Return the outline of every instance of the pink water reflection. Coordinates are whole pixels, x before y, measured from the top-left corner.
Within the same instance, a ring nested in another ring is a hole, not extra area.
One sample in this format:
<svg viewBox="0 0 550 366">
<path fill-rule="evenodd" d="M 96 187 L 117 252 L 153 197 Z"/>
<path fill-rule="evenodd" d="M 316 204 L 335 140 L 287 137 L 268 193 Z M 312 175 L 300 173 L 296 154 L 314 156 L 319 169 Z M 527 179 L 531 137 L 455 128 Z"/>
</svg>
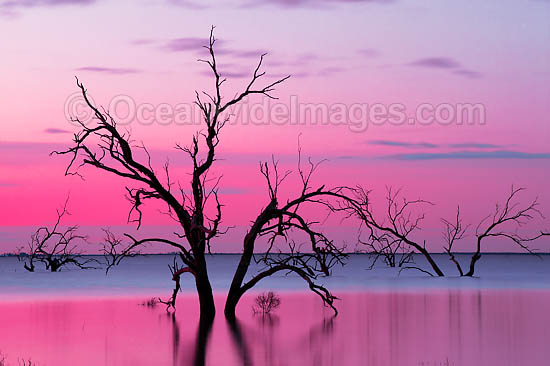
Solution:
<svg viewBox="0 0 550 366">
<path fill-rule="evenodd" d="M 90 300 L 82 299 L 32 302 L 0 302 L 0 350 L 12 365 L 17 365 L 17 357 L 31 358 L 41 365 L 191 365 L 196 364 L 219 365 L 374 365 L 547 365 L 550 358 L 550 311 L 550 293 L 538 291 L 502 291 L 488 290 L 415 293 L 342 293 L 341 313 L 336 319 L 311 294 L 285 294 L 276 316 L 269 318 L 254 317 L 250 310 L 251 298 L 245 298 L 239 309 L 240 323 L 228 325 L 220 314 L 210 330 L 198 327 L 198 311 L 194 299 L 182 296 L 175 316 L 166 313 L 163 307 L 149 308 L 137 304 L 144 299 L 112 299 Z M 219 297 L 218 305 L 220 309 L 224 298 Z"/>
</svg>

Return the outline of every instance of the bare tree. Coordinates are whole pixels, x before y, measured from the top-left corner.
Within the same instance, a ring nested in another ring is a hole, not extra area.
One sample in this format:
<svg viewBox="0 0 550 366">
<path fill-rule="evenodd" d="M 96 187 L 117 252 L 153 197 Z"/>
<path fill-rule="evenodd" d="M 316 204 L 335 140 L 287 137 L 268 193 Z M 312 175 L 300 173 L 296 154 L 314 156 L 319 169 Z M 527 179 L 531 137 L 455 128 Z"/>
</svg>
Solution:
<svg viewBox="0 0 550 366">
<path fill-rule="evenodd" d="M 269 315 L 273 311 L 279 307 L 281 302 L 280 297 L 273 292 L 274 291 L 265 292 L 260 294 L 256 296 L 255 300 L 255 304 L 256 304 L 253 308 L 253 312 L 256 314 Z"/>
<path fill-rule="evenodd" d="M 124 244 L 124 239 L 115 235 L 114 233 L 107 229 L 102 229 L 105 235 L 103 242 L 102 252 L 106 263 L 106 275 L 112 267 L 119 265 L 124 258 L 133 257 L 141 255 L 139 248 L 136 248 L 131 245 Z"/>
<path fill-rule="evenodd" d="M 366 240 L 360 238 L 360 242 L 369 243 L 379 250 L 393 252 L 405 247 L 405 261 L 412 250 L 419 252 L 425 257 L 434 273 L 438 276 L 444 276 L 443 272 L 427 250 L 425 241 L 421 243 L 415 238 L 415 234 L 421 229 L 420 225 L 426 216 L 422 213 L 416 215 L 415 208 L 421 206 L 432 205 L 432 203 L 423 199 L 409 200 L 401 196 L 401 189 L 396 190 L 390 187 L 387 188 L 385 213 L 380 219 L 375 215 L 369 191 L 360 186 L 353 188 L 346 188 L 345 192 L 347 199 L 341 201 L 344 205 L 332 208 L 336 211 L 345 211 L 351 216 L 357 218 L 366 229 L 368 234 Z M 432 275 L 434 274 L 414 265 L 406 265 L 402 262 L 402 269 L 416 269 Z"/>
<path fill-rule="evenodd" d="M 537 254 L 530 244 L 542 237 L 550 235 L 550 232 L 539 230 L 535 233 L 523 233 L 519 230 L 528 223 L 537 218 L 544 219 L 543 213 L 539 210 L 539 203 L 537 198 L 526 204 L 522 204 L 519 200 L 518 195 L 526 188 L 515 188 L 512 186 L 509 194 L 503 205 L 496 203 L 493 214 L 486 216 L 478 225 L 475 232 L 476 240 L 476 249 L 470 260 L 469 269 L 464 276 L 473 276 L 475 272 L 475 266 L 477 262 L 481 257 L 482 243 L 489 238 L 496 238 L 511 241 L 522 249 L 532 254 Z"/>
<path fill-rule="evenodd" d="M 449 255 L 449 259 L 455 264 L 460 276 L 473 276 L 475 272 L 475 265 L 481 257 L 482 244 L 489 238 L 498 238 L 506 240 L 510 240 L 524 250 L 532 254 L 536 254 L 535 250 L 531 248 L 530 244 L 544 236 L 550 235 L 548 231 L 539 230 L 534 233 L 520 233 L 521 228 L 525 231 L 524 226 L 536 218 L 545 218 L 538 208 L 539 204 L 537 199 L 525 204 L 520 203 L 518 196 L 524 189 L 512 187 L 511 191 L 503 205 L 497 204 L 493 213 L 487 216 L 479 223 L 475 232 L 476 242 L 476 248 L 471 257 L 468 271 L 464 270 L 455 255 L 454 249 L 457 242 L 465 239 L 469 226 L 464 224 L 460 216 L 460 208 L 457 208 L 456 217 L 452 220 L 441 219 L 444 226 L 443 237 L 445 242 L 444 251 Z M 369 243 L 377 243 L 384 250 L 389 247 L 402 243 L 412 250 L 416 251 L 423 255 L 437 276 L 444 276 L 443 272 L 426 248 L 425 241 L 421 244 L 412 238 L 412 234 L 419 230 L 421 221 L 426 217 L 423 213 L 415 213 L 413 209 L 418 206 L 431 203 L 421 199 L 411 201 L 404 198 L 399 198 L 400 191 L 388 188 L 386 199 L 387 204 L 385 217 L 380 221 L 374 214 L 370 197 L 370 192 L 359 186 L 346 192 L 349 198 L 341 201 L 345 204 L 333 209 L 337 211 L 347 211 L 349 215 L 359 218 L 361 222 L 369 231 Z M 402 268 L 414 268 L 433 275 L 433 273 L 416 266 L 408 266 Z"/>
<path fill-rule="evenodd" d="M 24 268 L 30 272 L 34 272 L 37 263 L 43 263 L 48 271 L 57 272 L 63 267 L 70 264 L 82 269 L 92 269 L 97 267 L 91 264 L 97 264 L 96 260 L 92 258 L 85 258 L 78 245 L 87 244 L 87 236 L 78 233 L 78 226 L 70 226 L 64 229 L 61 228 L 61 222 L 64 216 L 69 214 L 67 210 L 68 198 L 62 209 L 57 211 L 57 218 L 55 224 L 50 228 L 45 226 L 39 228 L 31 235 L 31 239 L 26 250 L 23 248 L 19 248 L 19 260 L 24 262 Z"/>
<path fill-rule="evenodd" d="M 264 163 L 260 164 L 260 170 L 266 181 L 269 195 L 268 203 L 253 222 L 243 241 L 243 250 L 240 261 L 234 275 L 227 297 L 224 311 L 227 319 L 234 319 L 237 304 L 244 293 L 252 288 L 263 279 L 280 272 L 296 274 L 306 282 L 310 290 L 320 296 L 324 303 L 329 306 L 337 313 L 334 303 L 336 297 L 326 288 L 315 281 L 319 275 L 328 275 L 332 267 L 338 264 L 342 264 L 345 257 L 344 248 L 340 247 L 315 228 L 318 222 L 306 220 L 302 212 L 302 207 L 312 205 L 318 208 L 326 208 L 331 209 L 332 205 L 327 199 L 344 199 L 340 192 L 343 188 L 327 189 L 323 185 L 314 190 L 309 182 L 318 165 L 309 160 L 309 170 L 303 170 L 301 166 L 301 153 L 299 148 L 298 171 L 302 185 L 296 197 L 282 204 L 279 195 L 279 187 L 291 173 L 291 171 L 279 172 L 277 160 L 272 159 L 272 164 Z M 308 250 L 303 252 L 292 238 L 292 232 L 304 234 L 308 239 Z M 245 280 L 250 264 L 253 259 L 258 263 L 263 264 L 264 268 L 250 278 Z M 265 253 L 260 255 L 255 255 L 256 241 L 261 238 L 267 241 L 268 247 Z M 286 251 L 281 250 L 275 243 L 279 239 Z"/>
<path fill-rule="evenodd" d="M 66 150 L 52 153 L 72 156 L 65 174 L 79 174 L 79 168 L 88 165 L 117 176 L 122 177 L 133 183 L 136 187 L 127 187 L 128 197 L 132 205 L 129 214 L 128 221 L 137 223 L 138 229 L 142 222 L 141 206 L 148 200 L 159 200 L 167 206 L 168 212 L 179 224 L 183 232 L 176 240 L 160 238 L 135 239 L 127 235 L 133 242 L 128 249 L 133 250 L 146 243 L 159 243 L 172 246 L 180 252 L 180 258 L 194 277 L 200 304 L 201 317 L 214 318 L 215 310 L 212 290 L 208 275 L 205 255 L 210 246 L 211 240 L 221 234 L 222 206 L 218 198 L 218 179 L 209 187 L 209 171 L 216 158 L 216 149 L 219 143 L 220 132 L 228 120 L 227 112 L 234 106 L 250 95 L 259 95 L 274 99 L 271 93 L 277 85 L 286 80 L 289 76 L 277 80 L 262 87 L 256 87 L 257 82 L 266 72 L 260 71 L 264 55 L 262 55 L 250 81 L 242 92 L 236 94 L 234 98 L 224 101 L 222 97 L 221 88 L 226 79 L 221 77 L 214 52 L 215 39 L 212 28 L 207 48 L 210 59 L 200 61 L 208 65 L 214 77 L 214 94 L 196 92 L 196 104 L 201 111 L 205 129 L 202 133 L 194 135 L 189 146 L 176 145 L 177 149 L 185 153 L 190 157 L 193 168 L 191 176 L 191 193 L 189 194 L 177 183 L 178 189 L 174 191 L 175 182 L 170 178 L 168 161 L 163 167 L 164 180 L 152 166 L 150 154 L 143 144 L 137 144 L 132 141 L 129 132 L 121 130 L 109 111 L 101 110 L 93 104 L 88 97 L 84 85 L 77 80 L 77 84 L 88 106 L 94 112 L 95 124 L 89 126 L 77 118 L 72 121 L 80 125 L 81 131 L 74 136 L 73 146 Z M 211 200 L 215 209 L 209 215 L 204 211 Z M 146 158 L 139 160 L 139 153 L 144 154 Z"/>
<path fill-rule="evenodd" d="M 465 237 L 468 227 L 464 225 L 460 217 L 460 208 L 458 205 L 456 216 L 454 221 L 449 221 L 445 219 L 440 219 L 444 225 L 443 237 L 445 241 L 444 251 L 449 255 L 449 259 L 455 264 L 460 275 L 461 276 L 465 275 L 460 264 L 453 252 L 453 246 L 457 241 L 461 240 Z"/>
<path fill-rule="evenodd" d="M 383 258 L 385 264 L 390 267 L 402 267 L 405 265 L 413 262 L 413 256 L 414 252 L 403 241 L 392 236 L 386 233 L 382 233 L 379 237 L 374 231 L 371 231 L 369 237 L 365 241 L 359 234 L 358 242 L 367 248 L 366 252 L 374 257 L 374 258 L 369 268 L 372 269 L 376 264 L 379 258 Z"/>
</svg>

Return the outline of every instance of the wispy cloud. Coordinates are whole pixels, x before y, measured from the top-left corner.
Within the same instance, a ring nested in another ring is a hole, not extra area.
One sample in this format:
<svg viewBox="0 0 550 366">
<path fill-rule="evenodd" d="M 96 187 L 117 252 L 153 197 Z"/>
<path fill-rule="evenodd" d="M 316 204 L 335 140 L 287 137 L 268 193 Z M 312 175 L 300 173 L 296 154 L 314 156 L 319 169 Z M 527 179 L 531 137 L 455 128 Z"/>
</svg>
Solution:
<svg viewBox="0 0 550 366">
<path fill-rule="evenodd" d="M 550 153 L 533 153 L 514 151 L 498 150 L 500 151 L 469 151 L 447 152 L 442 152 L 432 153 L 428 152 L 422 153 L 414 153 L 398 154 L 383 156 L 382 158 L 388 159 L 417 161 L 422 160 L 455 160 L 462 159 L 466 160 L 471 159 L 550 159 Z"/>
<path fill-rule="evenodd" d="M 85 66 L 87 67 L 82 67 L 75 69 L 78 71 L 83 71 L 101 73 L 117 75 L 132 74 L 139 73 L 140 71 L 135 69 L 129 68 L 117 68 L 107 67 L 89 66 Z"/>
<path fill-rule="evenodd" d="M 132 41 L 132 44 L 137 45 L 148 45 L 155 44 L 165 51 L 172 52 L 188 52 L 195 53 L 199 57 L 204 57 L 208 56 L 208 50 L 204 47 L 209 44 L 209 39 L 200 37 L 183 37 L 162 41 L 158 41 L 142 39 Z M 216 55 L 228 55 L 235 58 L 252 58 L 259 59 L 261 55 L 269 53 L 269 51 L 265 49 L 248 50 L 238 49 L 233 49 L 228 47 L 229 42 L 221 39 L 216 39 L 215 48 Z"/>
<path fill-rule="evenodd" d="M 383 140 L 373 140 L 366 142 L 370 145 L 389 146 L 397 147 L 416 148 L 435 148 L 439 147 L 439 145 L 427 142 L 405 142 L 401 141 Z"/>
<path fill-rule="evenodd" d="M 385 4 L 394 3 L 394 0 L 260 0 L 258 1 L 246 1 L 243 5 L 243 7 L 255 7 L 268 5 L 286 8 L 309 7 L 314 7 L 321 8 L 326 7 L 327 4 L 357 4 L 374 3 Z"/>
<path fill-rule="evenodd" d="M 459 62 L 451 58 L 447 57 L 429 57 L 425 58 L 418 59 L 407 64 L 408 66 L 426 68 L 449 70 L 451 72 L 456 75 L 468 78 L 474 79 L 482 77 L 481 73 L 476 71 L 464 68 L 462 66 Z"/>
<path fill-rule="evenodd" d="M 357 53 L 362 56 L 370 58 L 376 57 L 380 55 L 380 52 L 377 50 L 373 48 L 364 48 L 357 50 Z"/>
<path fill-rule="evenodd" d="M 460 148 L 467 149 L 471 148 L 478 149 L 496 149 L 501 148 L 504 146 L 495 144 L 487 143 L 465 142 L 467 143 L 458 143 L 450 144 L 449 147 L 454 148 Z"/>
<path fill-rule="evenodd" d="M 198 52 L 202 50 L 209 44 L 209 40 L 207 38 L 193 37 L 183 37 L 181 38 L 177 38 L 166 41 L 162 47 L 164 49 L 168 51 L 175 52 L 180 52 L 189 51 Z M 216 46 L 221 46 L 225 42 L 222 40 L 216 40 Z M 143 40 L 138 40 L 133 43 L 139 42 L 143 42 Z"/>
<path fill-rule="evenodd" d="M 72 132 L 67 130 L 56 128 L 48 128 L 44 130 L 45 133 L 50 134 L 65 134 L 70 133 Z"/>
<path fill-rule="evenodd" d="M 392 140 L 371 140 L 366 143 L 370 145 L 387 146 L 393 147 L 414 148 L 430 148 L 446 147 L 456 149 L 501 149 L 505 147 L 505 145 L 494 144 L 490 143 L 476 142 L 468 142 L 445 144 L 437 144 L 429 142 L 412 142 Z"/>
<path fill-rule="evenodd" d="M 236 79 L 242 78 L 246 78 L 251 77 L 252 73 L 249 71 L 235 71 L 226 70 L 222 71 L 219 71 L 221 77 L 234 78 L 238 78 Z M 212 72 L 213 71 L 209 70 L 208 71 L 204 71 L 200 72 L 200 74 L 205 76 L 210 77 L 212 76 Z"/>
<path fill-rule="evenodd" d="M 14 0 L 10 1 L 4 1 L 0 3 L 0 6 L 8 8 L 10 7 L 14 8 L 19 7 L 26 7 L 47 6 L 70 5 L 88 5 L 96 2 L 96 0 Z"/>
<path fill-rule="evenodd" d="M 0 16 L 5 17 L 17 17 L 20 9 L 28 8 L 41 7 L 49 7 L 69 5 L 83 6 L 92 4 L 96 2 L 96 0 L 12 0 L 4 1 L 0 0 Z"/>
<path fill-rule="evenodd" d="M 442 57 L 430 57 L 419 59 L 408 64 L 411 66 L 431 68 L 449 69 L 457 68 L 461 65 L 456 61 L 450 58 Z"/>
<path fill-rule="evenodd" d="M 199 10 L 208 8 L 209 7 L 205 5 L 198 2 L 186 0 L 167 0 L 170 4 L 186 8 L 195 10 Z"/>
<path fill-rule="evenodd" d="M 482 77 L 482 74 L 476 71 L 474 71 L 466 69 L 458 69 L 460 70 L 455 70 L 454 73 L 458 75 L 474 79 Z"/>
</svg>

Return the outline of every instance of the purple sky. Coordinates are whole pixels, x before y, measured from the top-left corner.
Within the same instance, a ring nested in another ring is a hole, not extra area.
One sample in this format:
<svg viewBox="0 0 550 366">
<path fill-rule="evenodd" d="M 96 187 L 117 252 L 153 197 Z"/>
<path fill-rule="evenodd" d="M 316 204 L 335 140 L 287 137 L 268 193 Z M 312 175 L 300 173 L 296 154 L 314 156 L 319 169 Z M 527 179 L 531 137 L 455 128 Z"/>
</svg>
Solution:
<svg viewBox="0 0 550 366">
<path fill-rule="evenodd" d="M 138 141 L 143 141 L 155 154 L 159 168 L 169 155 L 176 173 L 185 184 L 188 161 L 171 149 L 176 142 L 187 144 L 197 125 L 188 121 L 179 124 L 169 111 L 180 105 L 190 107 L 196 90 L 211 90 L 211 76 L 198 58 L 205 57 L 204 46 L 211 24 L 216 25 L 218 62 L 228 81 L 224 91 L 228 97 L 245 85 L 261 53 L 268 53 L 265 60 L 266 81 L 289 74 L 293 77 L 276 89 L 279 101 L 250 100 L 222 133 L 221 161 L 214 173 L 224 175 L 226 224 L 238 226 L 223 251 L 237 250 L 241 233 L 268 199 L 256 163 L 274 153 L 293 168 L 299 134 L 305 154 L 328 159 L 317 179 L 334 185 L 359 183 L 375 189 L 375 194 L 382 198 L 385 185 L 403 186 L 410 197 L 423 197 L 436 203 L 425 223 L 431 249 L 440 249 L 440 216 L 450 217 L 459 202 L 463 207 L 466 220 L 474 224 L 491 211 L 495 202 L 504 199 L 512 184 L 528 187 L 525 200 L 539 196 L 541 207 L 550 216 L 550 193 L 548 189 L 550 154 L 550 1 L 516 0 L 474 2 L 441 1 L 325 0 L 201 1 L 151 0 L 109 2 L 98 0 L 26 0 L 0 2 L 1 68 L 0 107 L 0 253 L 25 243 L 33 227 L 52 221 L 57 207 L 71 194 L 71 223 L 77 223 L 94 232 L 101 226 L 124 226 L 128 205 L 123 196 L 125 183 L 87 169 L 85 181 L 62 176 L 67 160 L 49 156 L 48 152 L 67 144 L 76 128 L 67 121 L 66 114 L 87 114 L 77 100 L 74 75 L 83 81 L 97 105 L 110 106 Z M 483 120 L 452 118 L 445 114 L 467 104 L 483 109 Z M 374 120 L 374 106 L 403 108 L 404 121 Z M 152 207 L 144 224 L 144 233 L 170 223 Z M 352 241 L 351 230 L 339 230 L 337 222 L 326 224 L 338 239 Z M 275 119 L 277 108 L 295 112 Z M 421 122 L 417 111 L 424 105 L 423 117 L 434 118 Z M 496 242 L 494 250 L 511 250 Z M 343 107 L 345 116 L 331 112 Z"/>
</svg>

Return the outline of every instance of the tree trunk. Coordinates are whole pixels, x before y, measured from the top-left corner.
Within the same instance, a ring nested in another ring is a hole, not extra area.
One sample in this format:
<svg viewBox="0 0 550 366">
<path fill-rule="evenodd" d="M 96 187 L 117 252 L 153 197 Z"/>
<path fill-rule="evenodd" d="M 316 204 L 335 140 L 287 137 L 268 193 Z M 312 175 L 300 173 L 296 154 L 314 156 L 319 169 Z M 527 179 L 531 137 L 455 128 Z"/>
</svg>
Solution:
<svg viewBox="0 0 550 366">
<path fill-rule="evenodd" d="M 433 259 L 428 251 L 421 247 L 417 247 L 418 250 L 422 253 L 433 269 L 437 275 L 438 276 L 442 277 L 445 275 L 437 265 Z"/>
<path fill-rule="evenodd" d="M 205 259 L 203 255 L 199 255 L 199 258 L 196 258 L 197 270 L 195 274 L 195 281 L 197 292 L 199 297 L 200 311 L 200 315 L 201 321 L 210 321 L 214 319 L 215 315 L 215 307 L 212 288 L 209 280 L 206 263 Z"/>
<path fill-rule="evenodd" d="M 476 262 L 481 258 L 480 250 L 481 252 L 481 241 L 483 237 L 484 236 L 478 236 L 477 240 L 477 244 L 476 251 L 472 256 L 470 263 L 469 270 L 466 274 L 465 276 L 473 277 L 475 270 L 475 266 Z"/>
<path fill-rule="evenodd" d="M 224 312 L 225 315 L 228 320 L 233 321 L 236 317 L 235 313 L 236 311 L 236 307 L 243 294 L 242 285 L 252 259 L 254 248 L 254 243 L 256 236 L 255 232 L 255 227 L 245 236 L 242 255 L 239 263 L 234 275 L 226 300 Z"/>
<path fill-rule="evenodd" d="M 477 261 L 481 258 L 481 255 L 478 253 L 476 253 L 472 256 L 469 269 L 465 276 L 467 276 L 471 277 L 474 275 L 475 271 L 475 265 Z"/>
</svg>

